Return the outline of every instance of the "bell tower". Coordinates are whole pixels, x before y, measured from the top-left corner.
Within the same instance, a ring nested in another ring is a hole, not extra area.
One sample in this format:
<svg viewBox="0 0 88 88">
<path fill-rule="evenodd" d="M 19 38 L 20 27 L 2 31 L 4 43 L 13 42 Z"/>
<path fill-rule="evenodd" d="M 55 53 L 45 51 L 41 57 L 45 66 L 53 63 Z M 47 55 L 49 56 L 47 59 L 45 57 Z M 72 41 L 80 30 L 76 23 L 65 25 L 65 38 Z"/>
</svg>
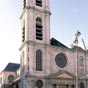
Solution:
<svg viewBox="0 0 88 88">
<path fill-rule="evenodd" d="M 21 17 L 20 16 L 22 26 L 21 26 L 22 28 L 20 29 L 24 29 L 21 31 L 23 31 L 22 42 L 27 41 L 31 41 L 45 44 L 49 44 L 50 42 L 50 13 L 49 4 L 49 0 L 23 0 L 23 9 Z"/>
<path fill-rule="evenodd" d="M 51 14 L 49 6 L 49 0 L 23 0 L 23 6 L 22 13 L 20 18 L 21 22 L 22 39 L 20 50 L 19 48 L 20 51 L 21 63 L 20 62 L 21 66 L 21 78 L 24 79 L 26 74 L 27 79 L 29 78 L 30 81 L 30 75 L 32 78 L 32 76 L 34 77 L 35 76 L 40 78 L 39 81 L 40 82 L 41 82 L 41 77 L 46 75 L 49 74 L 50 70 L 50 66 L 48 65 L 50 65 L 49 61 L 50 61 L 49 51 L 50 39 L 50 14 Z M 27 88 L 31 88 L 33 87 L 29 87 Z M 23 83 L 25 83 L 24 81 Z"/>
</svg>

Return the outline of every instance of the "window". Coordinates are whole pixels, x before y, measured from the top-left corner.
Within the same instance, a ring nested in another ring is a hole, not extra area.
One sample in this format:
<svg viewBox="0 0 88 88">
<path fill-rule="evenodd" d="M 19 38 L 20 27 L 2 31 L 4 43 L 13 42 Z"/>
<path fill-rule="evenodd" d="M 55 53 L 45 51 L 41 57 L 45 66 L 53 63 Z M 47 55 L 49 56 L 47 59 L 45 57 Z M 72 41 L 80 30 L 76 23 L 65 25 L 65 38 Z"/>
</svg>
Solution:
<svg viewBox="0 0 88 88">
<path fill-rule="evenodd" d="M 79 74 L 82 75 L 84 74 L 84 71 L 81 67 L 79 70 Z"/>
<path fill-rule="evenodd" d="M 84 88 L 84 83 L 82 82 L 80 82 L 80 88 Z"/>
<path fill-rule="evenodd" d="M 0 84 L 2 84 L 2 77 L 0 77 Z"/>
<path fill-rule="evenodd" d="M 54 87 L 51 88 L 56 88 L 58 86 L 55 84 L 51 85 Z"/>
<path fill-rule="evenodd" d="M 24 65 L 24 64 L 25 52 L 23 50 L 22 55 L 22 65 Z"/>
<path fill-rule="evenodd" d="M 9 75 L 8 78 L 8 83 L 12 83 L 14 80 L 14 76 L 13 75 Z"/>
<path fill-rule="evenodd" d="M 22 42 L 26 41 L 25 40 L 25 25 L 22 30 Z"/>
<path fill-rule="evenodd" d="M 16 84 L 16 88 L 19 88 L 19 84 Z"/>
<path fill-rule="evenodd" d="M 38 71 L 42 71 L 42 54 L 41 50 L 37 50 L 36 53 L 36 70 Z"/>
<path fill-rule="evenodd" d="M 79 65 L 82 66 L 84 65 L 83 61 L 84 63 L 83 58 L 83 57 L 81 55 Z"/>
<path fill-rule="evenodd" d="M 44 39 L 41 37 L 43 37 L 42 30 L 42 22 L 41 18 L 37 18 L 36 21 L 36 39 L 40 40 Z"/>
<path fill-rule="evenodd" d="M 29 56 L 28 58 L 28 63 L 29 61 Z"/>
<path fill-rule="evenodd" d="M 29 64 L 28 66 L 28 72 L 29 70 Z"/>
<path fill-rule="evenodd" d="M 62 53 L 60 53 L 56 55 L 55 59 L 56 65 L 60 67 L 61 68 L 62 68 L 66 67 L 67 63 L 67 59 L 65 55 Z"/>
<path fill-rule="evenodd" d="M 25 9 L 26 5 L 26 0 L 23 0 L 23 9 Z"/>
<path fill-rule="evenodd" d="M 36 0 L 36 5 L 38 6 L 42 6 L 42 0 Z"/>
<path fill-rule="evenodd" d="M 22 53 L 22 57 L 21 60 L 22 58 L 21 63 L 21 73 L 23 73 L 25 69 L 24 62 L 25 54 L 24 50 Z"/>
</svg>

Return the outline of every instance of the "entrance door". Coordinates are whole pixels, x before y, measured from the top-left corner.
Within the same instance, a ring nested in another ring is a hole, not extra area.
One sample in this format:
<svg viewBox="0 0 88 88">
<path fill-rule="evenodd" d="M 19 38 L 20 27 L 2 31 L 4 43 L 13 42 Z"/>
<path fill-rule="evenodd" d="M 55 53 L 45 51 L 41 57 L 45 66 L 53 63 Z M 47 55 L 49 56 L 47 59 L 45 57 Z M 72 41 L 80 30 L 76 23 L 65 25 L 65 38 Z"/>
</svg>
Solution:
<svg viewBox="0 0 88 88">
<path fill-rule="evenodd" d="M 64 84 L 61 84 L 60 86 L 59 84 L 59 88 L 69 88 L 69 86 Z"/>
</svg>

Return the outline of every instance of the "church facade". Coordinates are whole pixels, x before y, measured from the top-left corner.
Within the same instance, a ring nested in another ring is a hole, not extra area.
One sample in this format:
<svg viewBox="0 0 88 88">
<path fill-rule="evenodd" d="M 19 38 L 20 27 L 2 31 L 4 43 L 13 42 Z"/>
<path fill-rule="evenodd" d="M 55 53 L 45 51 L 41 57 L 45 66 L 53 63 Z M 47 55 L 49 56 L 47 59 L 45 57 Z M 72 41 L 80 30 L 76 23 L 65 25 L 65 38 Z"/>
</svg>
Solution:
<svg viewBox="0 0 88 88">
<path fill-rule="evenodd" d="M 69 48 L 54 38 L 50 39 L 50 16 L 51 14 L 49 4 L 50 0 L 23 0 L 23 9 L 22 14 L 20 18 L 21 22 L 22 39 L 22 43 L 19 50 L 20 50 L 20 75 L 18 80 L 18 77 L 15 77 L 15 81 L 14 81 L 7 86 L 9 88 L 76 88 L 77 84 L 78 86 L 78 88 L 88 88 L 88 80 L 87 76 L 88 70 L 88 52 L 80 47 L 75 46 L 71 48 Z"/>
<path fill-rule="evenodd" d="M 87 66 L 88 59 L 87 52 L 81 48 L 79 47 L 77 47 L 78 49 L 76 53 L 76 47 L 74 47 L 70 49 L 55 39 L 54 38 L 50 39 L 50 16 L 51 14 L 49 4 L 50 0 L 23 0 L 23 12 L 20 19 L 21 19 L 22 24 L 21 28 L 23 32 L 22 37 L 22 46 L 20 47 L 21 61 L 21 79 L 23 79 L 22 84 L 23 82 L 23 88 L 62 88 L 75 88 L 77 84 L 81 88 L 86 87 L 87 83 L 86 75 L 88 71 Z M 77 62 L 76 58 L 77 60 L 78 58 L 78 64 Z M 79 82 L 76 84 L 77 80 Z"/>
</svg>

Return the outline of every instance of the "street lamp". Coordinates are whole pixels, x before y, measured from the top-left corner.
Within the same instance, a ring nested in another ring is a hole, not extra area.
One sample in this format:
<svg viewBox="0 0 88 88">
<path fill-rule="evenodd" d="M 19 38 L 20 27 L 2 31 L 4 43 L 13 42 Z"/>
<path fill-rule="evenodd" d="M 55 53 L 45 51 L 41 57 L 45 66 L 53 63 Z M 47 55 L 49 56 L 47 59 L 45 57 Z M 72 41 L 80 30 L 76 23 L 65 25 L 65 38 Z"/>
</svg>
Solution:
<svg viewBox="0 0 88 88">
<path fill-rule="evenodd" d="M 77 33 L 75 35 L 75 40 L 73 42 L 76 46 L 76 88 L 78 88 L 78 41 L 79 43 L 78 38 L 81 34 L 78 30 Z"/>
</svg>

